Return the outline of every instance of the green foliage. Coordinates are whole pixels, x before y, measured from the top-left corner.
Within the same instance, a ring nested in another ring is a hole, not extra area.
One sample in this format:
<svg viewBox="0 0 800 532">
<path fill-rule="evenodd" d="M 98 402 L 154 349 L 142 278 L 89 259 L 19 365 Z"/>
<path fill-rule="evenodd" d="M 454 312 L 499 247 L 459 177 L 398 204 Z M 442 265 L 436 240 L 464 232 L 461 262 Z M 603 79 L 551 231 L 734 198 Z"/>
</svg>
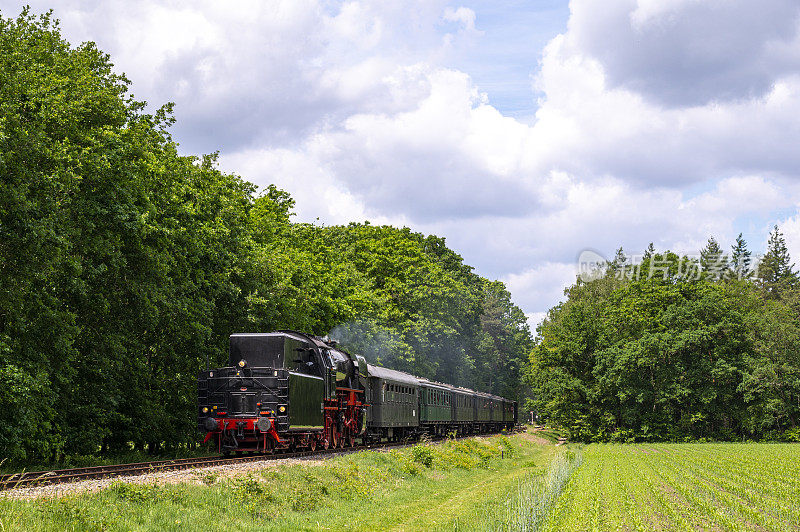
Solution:
<svg viewBox="0 0 800 532">
<path fill-rule="evenodd" d="M 252 475 L 247 475 L 242 477 L 238 477 L 228 484 L 231 493 L 236 502 L 248 513 L 256 517 L 262 517 L 266 515 L 265 509 L 276 500 L 276 497 L 270 489 L 268 485 Z"/>
<path fill-rule="evenodd" d="M 746 241 L 743 238 L 742 233 L 739 233 L 736 239 L 735 243 L 732 247 L 732 251 L 730 263 L 730 269 L 733 276 L 740 279 L 749 276 L 749 272 L 751 267 L 751 252 L 748 250 Z"/>
<path fill-rule="evenodd" d="M 536 410 L 552 424 L 568 429 L 573 440 L 620 442 L 646 441 L 731 440 L 766 437 L 771 432 L 799 426 L 800 418 L 800 328 L 798 295 L 788 284 L 782 285 L 780 302 L 757 284 L 721 275 L 695 275 L 693 260 L 668 253 L 650 255 L 639 266 L 639 277 L 622 275 L 624 261 L 617 259 L 605 277 L 586 283 L 579 281 L 567 290 L 567 301 L 552 309 L 539 329 L 539 337 L 532 353 L 529 380 L 534 390 Z M 722 252 L 718 244 L 711 239 L 698 266 L 716 264 Z M 738 260 L 743 261 L 742 241 Z M 780 263 L 789 263 L 786 254 Z"/>
<path fill-rule="evenodd" d="M 152 504 L 169 499 L 175 501 L 175 493 L 164 489 L 155 484 L 140 484 L 121 482 L 117 481 L 111 484 L 110 490 L 119 500 L 141 504 Z"/>
<path fill-rule="evenodd" d="M 784 237 L 776 225 L 770 234 L 767 246 L 767 251 L 760 261 L 758 269 L 758 280 L 769 298 L 779 299 L 784 292 L 796 286 L 798 277 L 790 258 Z"/>
<path fill-rule="evenodd" d="M 415 462 L 419 463 L 428 468 L 432 467 L 434 458 L 434 453 L 430 446 L 422 444 L 424 445 L 417 445 L 412 448 L 412 455 Z"/>
</svg>

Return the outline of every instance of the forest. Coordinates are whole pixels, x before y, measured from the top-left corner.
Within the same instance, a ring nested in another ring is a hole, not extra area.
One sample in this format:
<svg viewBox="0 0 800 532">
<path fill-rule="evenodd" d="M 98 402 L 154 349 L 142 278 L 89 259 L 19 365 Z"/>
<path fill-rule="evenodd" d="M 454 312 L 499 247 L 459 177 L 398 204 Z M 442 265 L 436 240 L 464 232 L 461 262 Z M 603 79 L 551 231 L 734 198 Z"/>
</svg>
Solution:
<svg viewBox="0 0 800 532">
<path fill-rule="evenodd" d="M 535 398 L 532 406 L 551 423 L 567 428 L 575 440 L 588 442 L 679 441 L 738 441 L 747 440 L 800 441 L 800 283 L 780 229 L 775 225 L 760 261 L 753 257 L 740 233 L 729 254 L 712 237 L 698 257 L 679 256 L 668 251 L 657 253 L 651 244 L 637 264 L 631 264 L 621 248 L 595 279 L 579 280 L 565 291 L 566 301 L 551 309 L 539 329 L 528 375 Z"/>
<path fill-rule="evenodd" d="M 129 93 L 130 80 L 114 70 L 111 58 L 90 42 L 75 46 L 65 41 L 51 15 L 33 16 L 27 9 L 16 18 L 0 18 L 0 358 L 0 456 L 16 461 L 55 460 L 65 456 L 133 449 L 155 452 L 196 443 L 196 374 L 202 368 L 226 363 L 228 334 L 289 328 L 332 337 L 376 363 L 433 379 L 512 397 L 523 397 L 522 370 L 533 344 L 525 316 L 502 283 L 482 278 L 437 236 L 426 236 L 404 228 L 357 223 L 334 227 L 294 222 L 292 196 L 272 185 L 259 190 L 242 177 L 218 170 L 217 155 L 183 156 L 168 129 L 175 121 L 170 103 L 152 111 Z"/>
</svg>

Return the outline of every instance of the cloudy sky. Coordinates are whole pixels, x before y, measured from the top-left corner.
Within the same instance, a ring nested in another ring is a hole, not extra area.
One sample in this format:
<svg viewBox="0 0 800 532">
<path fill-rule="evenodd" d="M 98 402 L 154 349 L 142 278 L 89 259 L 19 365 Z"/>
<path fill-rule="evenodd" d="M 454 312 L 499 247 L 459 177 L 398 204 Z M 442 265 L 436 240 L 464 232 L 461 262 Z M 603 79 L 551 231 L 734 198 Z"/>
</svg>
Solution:
<svg viewBox="0 0 800 532">
<path fill-rule="evenodd" d="M 657 248 L 695 253 L 712 234 L 727 247 L 740 231 L 756 253 L 763 249 L 769 227 L 779 224 L 800 264 L 800 9 L 796 0 L 688 0 L 392 1 L 335 2 L 322 0 L 149 2 L 68 0 L 55 3 L 32 0 L 35 12 L 53 7 L 70 42 L 95 41 L 131 79 L 134 95 L 155 105 L 173 100 L 178 121 L 173 132 L 185 153 L 221 152 L 221 166 L 261 186 L 274 183 L 296 197 L 298 219 L 330 224 L 369 220 L 441 235 L 482 275 L 504 280 L 533 323 L 560 298 L 564 286 L 574 280 L 576 257 L 587 247 L 609 256 L 619 246 L 638 254 L 653 240 Z M 0 0 L 3 16 L 17 15 L 22 4 Z"/>
</svg>

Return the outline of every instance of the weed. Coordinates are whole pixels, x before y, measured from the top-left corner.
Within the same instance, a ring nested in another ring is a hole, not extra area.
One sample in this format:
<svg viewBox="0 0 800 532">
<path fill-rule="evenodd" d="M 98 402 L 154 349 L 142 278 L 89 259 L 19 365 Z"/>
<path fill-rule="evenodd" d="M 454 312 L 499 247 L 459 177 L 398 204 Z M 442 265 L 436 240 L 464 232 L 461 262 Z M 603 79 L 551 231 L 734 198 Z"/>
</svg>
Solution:
<svg viewBox="0 0 800 532">
<path fill-rule="evenodd" d="M 219 474 L 216 472 L 207 472 L 203 473 L 199 473 L 195 476 L 204 484 L 209 486 L 215 484 L 219 478 Z"/>
<path fill-rule="evenodd" d="M 412 448 L 412 455 L 415 462 L 419 463 L 428 468 L 430 468 L 433 466 L 434 456 L 434 451 L 430 446 L 426 445 L 417 445 Z"/>
<path fill-rule="evenodd" d="M 150 504 L 173 499 L 165 489 L 154 484 L 140 484 L 128 483 L 116 481 L 112 483 L 110 490 L 118 499 L 139 504 Z"/>
<path fill-rule="evenodd" d="M 265 511 L 268 505 L 275 502 L 276 498 L 266 485 L 260 482 L 250 474 L 243 477 L 236 478 L 227 485 L 238 506 L 242 508 L 252 516 L 261 517 L 269 514 Z"/>
</svg>

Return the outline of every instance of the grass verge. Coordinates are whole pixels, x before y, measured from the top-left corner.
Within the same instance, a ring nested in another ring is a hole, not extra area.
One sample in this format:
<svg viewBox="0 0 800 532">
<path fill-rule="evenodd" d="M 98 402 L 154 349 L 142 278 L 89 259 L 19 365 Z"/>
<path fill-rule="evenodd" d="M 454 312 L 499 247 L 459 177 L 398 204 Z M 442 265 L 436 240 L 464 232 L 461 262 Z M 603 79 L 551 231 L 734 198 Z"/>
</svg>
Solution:
<svg viewBox="0 0 800 532">
<path fill-rule="evenodd" d="M 531 532 L 541 530 L 555 506 L 556 501 L 566 485 L 573 471 L 582 464 L 583 459 L 580 445 L 568 448 L 561 448 L 551 461 L 545 476 L 535 472 L 519 482 L 517 489 L 506 498 L 503 504 L 486 504 L 478 511 L 464 516 L 456 521 L 453 529 L 469 531 L 490 531 Z"/>
<path fill-rule="evenodd" d="M 521 489 L 534 478 L 550 478 L 548 464 L 562 449 L 551 445 L 536 445 L 522 434 L 451 441 L 436 445 L 422 444 L 401 450 L 364 452 L 333 458 L 312 466 L 302 464 L 284 465 L 229 479 L 210 474 L 200 478 L 201 484 L 156 485 L 114 483 L 111 488 L 97 493 L 31 501 L 0 499 L 0 530 L 175 530 L 224 528 L 238 530 L 422 530 L 464 528 L 464 515 L 482 516 L 474 524 L 492 527 L 492 518 L 504 516 L 509 498 L 521 499 L 528 492 Z M 504 510 L 496 513 L 486 511 L 493 506 Z"/>
</svg>

